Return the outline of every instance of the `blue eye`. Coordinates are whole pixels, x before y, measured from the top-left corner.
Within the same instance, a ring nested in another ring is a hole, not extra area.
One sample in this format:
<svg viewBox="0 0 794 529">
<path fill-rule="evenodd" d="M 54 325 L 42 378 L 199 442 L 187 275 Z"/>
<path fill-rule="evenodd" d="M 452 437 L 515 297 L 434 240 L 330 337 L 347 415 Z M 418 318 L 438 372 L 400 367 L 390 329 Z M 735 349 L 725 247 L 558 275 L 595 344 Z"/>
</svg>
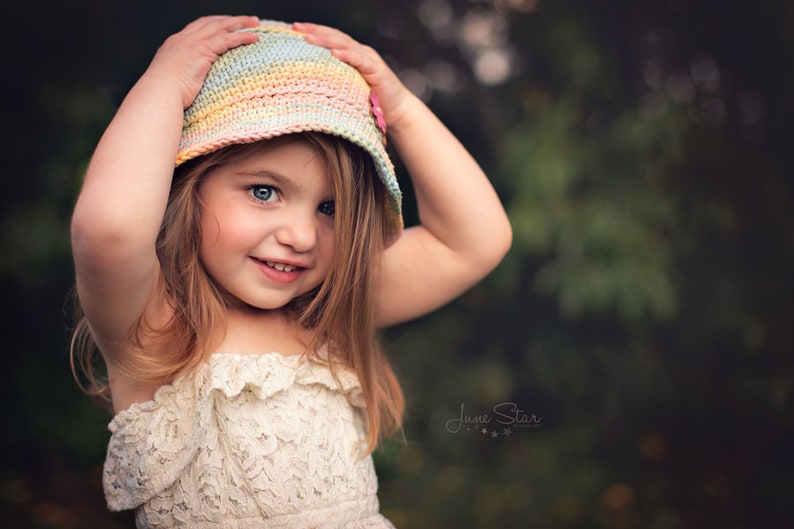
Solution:
<svg viewBox="0 0 794 529">
<path fill-rule="evenodd" d="M 332 200 L 327 202 L 323 202 L 318 208 L 319 211 L 324 214 L 330 216 L 334 216 L 335 212 L 335 204 Z"/>
<path fill-rule="evenodd" d="M 262 201 L 268 201 L 272 199 L 274 194 L 274 190 L 271 186 L 259 185 L 251 188 L 251 193 L 253 197 L 257 200 Z"/>
</svg>

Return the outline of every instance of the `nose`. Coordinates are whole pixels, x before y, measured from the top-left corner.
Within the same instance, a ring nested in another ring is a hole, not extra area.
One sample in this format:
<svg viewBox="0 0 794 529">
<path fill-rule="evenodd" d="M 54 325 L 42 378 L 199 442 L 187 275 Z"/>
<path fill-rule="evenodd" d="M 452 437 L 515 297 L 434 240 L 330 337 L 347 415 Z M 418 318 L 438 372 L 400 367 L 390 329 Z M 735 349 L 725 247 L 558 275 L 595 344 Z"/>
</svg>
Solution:
<svg viewBox="0 0 794 529">
<path fill-rule="evenodd" d="M 287 217 L 275 233 L 276 239 L 279 243 L 291 247 L 295 252 L 304 253 L 308 252 L 315 248 L 318 240 L 316 212 L 297 212 Z"/>
</svg>

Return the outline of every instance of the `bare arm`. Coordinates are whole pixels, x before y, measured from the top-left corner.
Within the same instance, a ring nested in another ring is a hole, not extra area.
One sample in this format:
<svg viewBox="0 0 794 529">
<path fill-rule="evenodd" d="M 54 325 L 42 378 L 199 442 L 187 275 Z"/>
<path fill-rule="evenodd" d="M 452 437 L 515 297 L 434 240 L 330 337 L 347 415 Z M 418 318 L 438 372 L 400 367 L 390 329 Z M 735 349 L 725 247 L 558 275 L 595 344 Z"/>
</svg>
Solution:
<svg viewBox="0 0 794 529">
<path fill-rule="evenodd" d="M 192 22 L 183 30 L 167 39 L 155 56 L 150 66 L 128 94 L 101 139 L 92 158 L 73 214 L 71 230 L 78 294 L 96 341 L 107 358 L 123 351 L 131 326 L 147 307 L 159 269 L 155 251 L 156 239 L 165 211 L 181 129 L 184 110 L 194 99 L 210 66 L 217 56 L 232 47 L 253 41 L 256 35 L 233 30 L 255 25 L 258 19 L 251 17 L 209 17 Z"/>
<path fill-rule="evenodd" d="M 384 296 L 381 301 L 380 312 L 384 325 L 404 321 L 434 310 L 462 293 L 484 277 L 496 267 L 509 249 L 512 238 L 511 227 L 497 194 L 478 164 L 452 134 L 420 100 L 411 95 L 403 120 L 391 127 L 390 136 L 411 176 L 417 201 L 420 225 L 406 229 L 399 240 L 386 251 L 384 262 Z"/>
<path fill-rule="evenodd" d="M 334 55 L 358 69 L 378 95 L 387 121 L 390 138 L 409 172 L 416 194 L 420 225 L 406 229 L 398 240 L 386 250 L 379 284 L 377 305 L 379 324 L 384 326 L 408 320 L 430 312 L 458 296 L 489 273 L 501 260 L 509 249 L 512 239 L 512 230 L 499 198 L 481 168 L 462 145 L 428 108 L 403 85 L 376 52 L 334 29 L 310 24 L 298 24 L 295 29 L 306 33 L 308 41 L 331 49 Z"/>
</svg>

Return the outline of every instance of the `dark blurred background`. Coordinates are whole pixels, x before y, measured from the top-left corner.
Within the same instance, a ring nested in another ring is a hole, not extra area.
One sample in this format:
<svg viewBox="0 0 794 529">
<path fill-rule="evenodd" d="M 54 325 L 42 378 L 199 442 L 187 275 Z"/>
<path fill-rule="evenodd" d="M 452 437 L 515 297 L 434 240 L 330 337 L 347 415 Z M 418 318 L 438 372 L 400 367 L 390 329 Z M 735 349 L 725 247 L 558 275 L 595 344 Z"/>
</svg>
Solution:
<svg viewBox="0 0 794 529">
<path fill-rule="evenodd" d="M 2 3 L 2 193 L 0 197 L 0 289 L 2 293 L 4 418 L 0 456 L 0 526 L 12 528 L 132 528 L 132 516 L 106 512 L 100 482 L 109 416 L 76 389 L 68 368 L 69 303 L 72 275 L 68 235 L 70 212 L 92 149 L 126 91 L 142 72 L 162 40 L 199 15 L 220 12 L 334 24 L 381 51 L 403 80 L 434 109 L 482 163 L 508 206 L 516 241 L 505 262 L 483 283 L 440 312 L 386 332 L 385 339 L 410 399 L 404 441 L 389 442 L 377 453 L 382 509 L 401 528 L 774 528 L 794 525 L 794 478 L 792 471 L 794 372 L 792 98 L 794 67 L 794 4 L 786 1 L 728 2 L 709 0 L 442 0 L 279 2 L 39 0 Z M 414 216 L 409 183 L 402 170 L 409 224 Z M 482 424 L 458 424 L 462 414 Z"/>
</svg>

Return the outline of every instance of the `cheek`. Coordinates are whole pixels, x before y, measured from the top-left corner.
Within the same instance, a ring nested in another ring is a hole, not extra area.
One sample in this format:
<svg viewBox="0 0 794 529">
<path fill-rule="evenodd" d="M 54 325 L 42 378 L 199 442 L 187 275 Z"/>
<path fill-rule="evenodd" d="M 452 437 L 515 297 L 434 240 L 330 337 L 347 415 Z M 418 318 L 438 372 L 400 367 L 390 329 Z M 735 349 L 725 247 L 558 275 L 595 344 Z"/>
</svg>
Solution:
<svg viewBox="0 0 794 529">
<path fill-rule="evenodd" d="M 218 272 L 228 267 L 232 259 L 239 257 L 240 253 L 246 251 L 245 241 L 241 240 L 241 235 L 246 231 L 237 229 L 233 219 L 226 215 L 217 215 L 206 211 L 201 217 L 201 234 L 199 242 L 199 258 L 209 272 Z"/>
<path fill-rule="evenodd" d="M 328 238 L 324 240 L 319 246 L 317 254 L 318 255 L 317 264 L 315 271 L 314 279 L 316 282 L 315 288 L 321 286 L 328 278 L 334 266 L 335 252 L 333 233 Z"/>
<path fill-rule="evenodd" d="M 332 230 L 330 230 L 321 236 L 320 251 L 327 265 L 329 268 L 333 260 L 335 252 L 335 235 Z"/>
<path fill-rule="evenodd" d="M 223 266 L 238 266 L 241 259 L 250 254 L 262 241 L 267 235 L 267 228 L 256 215 L 252 215 L 243 211 L 232 211 L 230 207 L 229 210 L 215 214 L 208 212 L 202 217 L 201 224 L 202 230 L 199 251 L 200 258 L 208 267 Z"/>
</svg>

